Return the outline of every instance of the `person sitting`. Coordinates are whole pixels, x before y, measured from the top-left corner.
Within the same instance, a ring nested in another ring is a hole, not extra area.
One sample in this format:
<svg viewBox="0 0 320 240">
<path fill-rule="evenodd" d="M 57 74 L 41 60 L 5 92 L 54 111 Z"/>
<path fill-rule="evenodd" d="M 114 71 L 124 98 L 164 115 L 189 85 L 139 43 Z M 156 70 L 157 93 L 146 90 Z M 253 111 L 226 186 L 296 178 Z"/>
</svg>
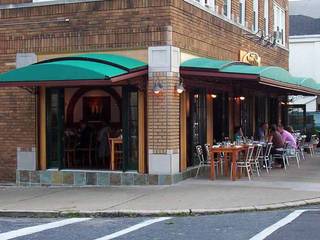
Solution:
<svg viewBox="0 0 320 240">
<path fill-rule="evenodd" d="M 284 128 L 282 125 L 278 125 L 277 129 L 281 135 L 283 142 L 287 142 L 290 147 L 291 145 L 291 147 L 296 149 L 297 147 L 296 140 L 292 134 L 286 130 Z"/>
<path fill-rule="evenodd" d="M 277 129 L 277 127 L 274 123 L 271 127 L 269 137 L 268 142 L 272 142 L 273 146 L 271 150 L 271 155 L 278 154 L 282 154 L 283 152 L 284 143 L 285 143 L 282 138 L 281 135 Z M 278 160 L 278 164 L 280 164 L 282 169 L 284 167 L 284 163 L 282 161 Z"/>
<path fill-rule="evenodd" d="M 99 130 L 97 138 L 98 146 L 98 156 L 99 160 L 102 164 L 103 165 L 109 166 L 109 162 L 106 160 L 109 160 L 110 151 L 109 142 L 110 133 L 110 129 L 107 123 L 103 121 L 102 128 Z"/>
<path fill-rule="evenodd" d="M 261 124 L 260 125 L 257 131 L 256 130 L 255 138 L 257 141 L 264 142 L 266 141 L 266 132 L 268 129 L 268 123 L 265 122 Z"/>
<path fill-rule="evenodd" d="M 86 122 L 82 121 L 80 121 L 79 138 L 79 145 L 80 149 L 82 147 L 88 147 L 90 143 L 90 136 L 91 134 L 90 129 L 87 124 Z"/>
<path fill-rule="evenodd" d="M 237 126 L 234 131 L 234 137 L 236 141 L 241 141 L 245 138 L 244 137 L 243 133 L 242 128 L 241 126 Z"/>
</svg>

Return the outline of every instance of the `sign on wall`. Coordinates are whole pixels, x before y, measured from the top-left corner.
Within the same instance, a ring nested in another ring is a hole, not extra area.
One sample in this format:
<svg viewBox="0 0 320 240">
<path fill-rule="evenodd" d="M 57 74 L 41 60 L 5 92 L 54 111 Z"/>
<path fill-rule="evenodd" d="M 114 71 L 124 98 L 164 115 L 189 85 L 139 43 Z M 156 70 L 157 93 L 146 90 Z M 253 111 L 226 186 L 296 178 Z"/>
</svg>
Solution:
<svg viewBox="0 0 320 240">
<path fill-rule="evenodd" d="M 260 66 L 261 64 L 261 57 L 255 52 L 249 52 L 241 50 L 240 51 L 240 61 L 243 62 L 256 66 Z"/>
</svg>

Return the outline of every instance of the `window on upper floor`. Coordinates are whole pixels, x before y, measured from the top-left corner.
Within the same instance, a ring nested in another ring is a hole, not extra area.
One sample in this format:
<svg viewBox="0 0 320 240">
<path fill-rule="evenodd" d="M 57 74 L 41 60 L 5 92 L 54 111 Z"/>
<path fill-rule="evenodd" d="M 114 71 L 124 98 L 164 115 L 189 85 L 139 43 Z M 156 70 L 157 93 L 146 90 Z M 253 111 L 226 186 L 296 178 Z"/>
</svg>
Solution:
<svg viewBox="0 0 320 240">
<path fill-rule="evenodd" d="M 37 2 L 44 2 L 53 1 L 57 1 L 55 0 L 33 0 L 32 2 L 36 3 Z"/>
<path fill-rule="evenodd" d="M 246 7 L 245 2 L 246 4 L 245 0 L 239 0 L 239 23 L 245 26 L 246 24 L 246 14 L 245 16 L 246 11 Z"/>
<path fill-rule="evenodd" d="M 269 0 L 264 0 L 264 31 L 266 36 L 270 35 L 269 34 Z"/>
<path fill-rule="evenodd" d="M 258 31 L 259 27 L 259 9 L 258 0 L 253 0 L 253 31 L 256 32 Z"/>
<path fill-rule="evenodd" d="M 231 17 L 231 0 L 224 0 L 223 5 L 223 15 L 230 19 Z"/>
<path fill-rule="evenodd" d="M 278 5 L 279 4 L 274 3 L 274 30 L 276 33 L 276 39 L 277 43 L 281 45 L 285 45 L 285 30 L 286 32 L 285 23 L 285 10 Z"/>
<path fill-rule="evenodd" d="M 215 11 L 215 0 L 195 0 L 195 2 L 197 2 L 203 6 L 204 6 L 214 11 Z"/>
</svg>

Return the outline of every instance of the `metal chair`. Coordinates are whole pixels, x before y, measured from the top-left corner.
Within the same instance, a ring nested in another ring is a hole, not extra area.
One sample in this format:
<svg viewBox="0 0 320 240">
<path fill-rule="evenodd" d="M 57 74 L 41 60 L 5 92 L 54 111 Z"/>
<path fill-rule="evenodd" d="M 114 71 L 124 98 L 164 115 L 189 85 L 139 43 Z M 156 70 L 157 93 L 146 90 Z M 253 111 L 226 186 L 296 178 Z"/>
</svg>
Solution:
<svg viewBox="0 0 320 240">
<path fill-rule="evenodd" d="M 262 157 L 260 154 L 259 160 L 262 161 L 262 162 L 265 167 L 268 174 L 269 174 L 269 169 L 271 169 L 271 161 L 270 154 L 273 144 L 270 142 L 271 143 L 267 143 L 267 144 L 264 151 L 261 151 L 262 155 Z"/>
<path fill-rule="evenodd" d="M 195 177 L 197 178 L 201 167 L 206 166 L 211 166 L 211 162 L 209 159 L 209 161 L 207 160 L 211 157 L 207 158 L 204 157 L 203 149 L 201 145 L 197 145 L 196 147 L 196 151 L 199 161 L 199 163 L 196 175 Z M 216 164 L 215 162 L 215 166 L 216 168 Z"/>
<path fill-rule="evenodd" d="M 253 146 L 249 146 L 247 150 L 246 156 L 244 160 L 237 161 L 236 163 L 237 169 L 240 168 L 242 172 L 242 170 L 244 167 L 246 170 L 249 181 L 251 181 L 252 168 L 251 165 L 252 157 L 254 149 L 254 147 Z M 232 171 L 233 167 L 234 166 L 231 166 L 231 177 L 233 173 Z"/>
<path fill-rule="evenodd" d="M 282 159 L 283 164 L 284 168 L 285 172 L 286 171 L 288 163 L 287 153 L 288 143 L 285 143 L 283 148 L 276 148 L 277 153 L 273 153 L 272 155 L 272 159 L 278 158 L 276 159 Z"/>
<path fill-rule="evenodd" d="M 297 163 L 298 168 L 300 168 L 300 155 L 297 149 L 289 145 L 288 145 L 286 149 L 286 161 L 288 166 L 289 164 L 289 159 L 291 158 L 295 158 Z"/>
<path fill-rule="evenodd" d="M 220 172 L 222 172 L 224 162 L 223 158 L 220 154 L 216 157 L 218 158 L 214 158 L 215 156 L 211 154 L 210 149 L 210 145 L 208 144 L 203 145 L 205 146 L 206 153 L 207 157 L 206 159 L 211 165 L 211 161 L 212 159 L 214 160 L 215 170 L 218 174 L 218 171 L 220 166 Z"/>
<path fill-rule="evenodd" d="M 260 176 L 260 165 L 259 160 L 260 156 L 263 146 L 261 144 L 257 144 L 256 146 L 255 144 L 255 152 L 252 157 L 252 158 L 251 162 L 250 160 L 251 166 L 255 167 L 253 169 L 256 171 L 258 176 Z"/>
<path fill-rule="evenodd" d="M 301 154 L 302 159 L 305 160 L 304 149 L 304 144 L 305 138 L 303 139 L 304 138 L 299 138 L 297 141 L 297 147 L 296 151 L 297 151 L 300 157 Z"/>
</svg>

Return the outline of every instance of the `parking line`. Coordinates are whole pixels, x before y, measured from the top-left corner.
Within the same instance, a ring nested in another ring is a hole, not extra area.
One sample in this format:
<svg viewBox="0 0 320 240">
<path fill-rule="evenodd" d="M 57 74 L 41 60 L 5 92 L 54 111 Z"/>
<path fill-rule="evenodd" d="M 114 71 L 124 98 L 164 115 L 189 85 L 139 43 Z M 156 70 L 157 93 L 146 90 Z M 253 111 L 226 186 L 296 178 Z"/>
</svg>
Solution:
<svg viewBox="0 0 320 240">
<path fill-rule="evenodd" d="M 152 224 L 170 219 L 172 218 L 170 217 L 163 217 L 159 218 L 148 220 L 132 226 L 128 228 L 124 229 L 109 235 L 102 237 L 94 240 L 108 240 L 116 238 L 124 235 L 137 230 L 143 228 Z"/>
<path fill-rule="evenodd" d="M 0 234 L 0 239 L 3 240 L 7 240 L 15 238 L 32 234 L 40 232 L 47 230 L 64 226 L 89 220 L 92 218 L 70 218 L 72 219 L 67 219 L 55 222 L 29 227 L 24 228 L 3 233 Z"/>
<path fill-rule="evenodd" d="M 262 231 L 256 235 L 249 239 L 252 240 L 262 240 L 269 236 L 274 232 L 284 226 L 288 224 L 297 218 L 303 213 L 309 210 L 306 209 L 304 210 L 297 210 L 293 212 L 284 218 L 272 225 Z"/>
</svg>

